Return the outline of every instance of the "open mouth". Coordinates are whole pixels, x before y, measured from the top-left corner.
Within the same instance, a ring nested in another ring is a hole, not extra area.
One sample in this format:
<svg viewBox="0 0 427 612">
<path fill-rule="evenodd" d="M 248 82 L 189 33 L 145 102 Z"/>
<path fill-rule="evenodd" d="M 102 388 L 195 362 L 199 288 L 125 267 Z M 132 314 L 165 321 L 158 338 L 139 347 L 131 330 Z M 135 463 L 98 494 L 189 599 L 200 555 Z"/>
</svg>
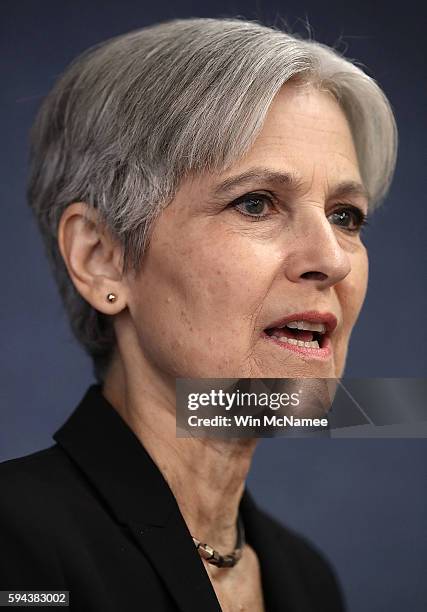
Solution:
<svg viewBox="0 0 427 612">
<path fill-rule="evenodd" d="M 265 329 L 262 335 L 266 339 L 270 340 L 286 349 L 303 354 L 324 359 L 330 356 L 332 352 L 331 345 L 330 336 L 337 323 L 336 317 L 328 314 L 323 316 L 316 313 L 309 315 L 308 313 L 305 317 L 289 319 L 272 325 Z"/>
<path fill-rule="evenodd" d="M 326 326 L 321 323 L 312 323 L 305 321 L 292 321 L 281 327 L 266 328 L 265 332 L 268 336 L 276 338 L 280 341 L 296 346 L 316 349 L 323 348 L 323 344 L 326 332 Z"/>
</svg>

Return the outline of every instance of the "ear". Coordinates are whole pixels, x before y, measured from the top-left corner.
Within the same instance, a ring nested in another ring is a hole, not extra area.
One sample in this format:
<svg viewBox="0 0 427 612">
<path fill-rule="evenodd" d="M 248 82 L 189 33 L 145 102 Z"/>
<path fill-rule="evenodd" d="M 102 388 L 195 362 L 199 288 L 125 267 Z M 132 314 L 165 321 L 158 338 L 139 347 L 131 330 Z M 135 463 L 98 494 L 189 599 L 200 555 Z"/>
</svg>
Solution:
<svg viewBox="0 0 427 612">
<path fill-rule="evenodd" d="M 69 205 L 64 211 L 59 222 L 58 233 L 58 245 L 68 271 L 74 285 L 83 298 L 97 310 L 106 314 L 117 314 L 127 306 L 126 286 L 123 281 L 122 268 L 122 248 L 111 236 L 104 224 L 99 223 L 99 213 L 84 203 L 78 202 Z M 114 293 L 118 298 L 111 304 L 107 299 L 108 293 Z"/>
</svg>

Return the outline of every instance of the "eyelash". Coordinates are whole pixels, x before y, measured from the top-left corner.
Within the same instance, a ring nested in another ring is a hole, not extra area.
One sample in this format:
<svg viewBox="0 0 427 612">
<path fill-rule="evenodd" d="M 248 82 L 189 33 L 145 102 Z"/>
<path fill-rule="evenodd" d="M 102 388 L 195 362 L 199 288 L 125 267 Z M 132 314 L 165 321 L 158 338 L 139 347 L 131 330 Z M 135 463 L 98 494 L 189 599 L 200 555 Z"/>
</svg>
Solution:
<svg viewBox="0 0 427 612">
<path fill-rule="evenodd" d="M 275 206 L 271 198 L 264 194 L 254 193 L 250 193 L 240 197 L 229 205 L 232 208 L 241 215 L 245 216 L 252 222 L 256 222 L 265 221 L 271 218 L 272 214 L 262 215 L 253 215 L 243 212 L 237 208 L 237 206 L 250 200 L 261 200 L 268 203 L 271 206 Z M 340 207 L 331 212 L 329 216 L 347 212 L 352 212 L 355 225 L 356 226 L 353 228 L 337 225 L 349 233 L 357 233 L 361 231 L 362 227 L 368 225 L 367 216 L 361 209 L 353 205 L 345 204 L 341 204 Z"/>
</svg>

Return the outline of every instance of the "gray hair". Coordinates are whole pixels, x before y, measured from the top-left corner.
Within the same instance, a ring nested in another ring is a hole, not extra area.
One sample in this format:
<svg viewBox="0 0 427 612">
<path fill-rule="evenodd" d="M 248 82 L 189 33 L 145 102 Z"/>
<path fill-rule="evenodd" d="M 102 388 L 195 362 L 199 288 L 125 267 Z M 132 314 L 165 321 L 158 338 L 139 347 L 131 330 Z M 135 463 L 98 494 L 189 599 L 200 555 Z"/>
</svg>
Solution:
<svg viewBox="0 0 427 612">
<path fill-rule="evenodd" d="M 333 93 L 345 113 L 352 132 L 362 178 L 370 196 L 370 207 L 375 207 L 383 200 L 390 185 L 396 161 L 397 131 L 390 104 L 377 83 L 353 63 L 328 46 L 290 34 L 278 29 L 239 19 L 200 18 L 175 20 L 151 26 L 116 37 L 87 50 L 70 65 L 44 100 L 32 130 L 28 199 L 37 219 L 74 334 L 93 360 L 96 379 L 100 382 L 104 380 L 116 343 L 111 317 L 94 310 L 75 289 L 58 248 L 57 231 L 61 214 L 71 202 L 81 201 L 98 210 L 100 221 L 122 247 L 124 270 L 137 269 L 147 246 L 156 217 L 171 201 L 185 175 L 226 170 L 250 148 L 261 128 L 273 98 L 284 84 L 291 79 L 314 84 Z"/>
</svg>

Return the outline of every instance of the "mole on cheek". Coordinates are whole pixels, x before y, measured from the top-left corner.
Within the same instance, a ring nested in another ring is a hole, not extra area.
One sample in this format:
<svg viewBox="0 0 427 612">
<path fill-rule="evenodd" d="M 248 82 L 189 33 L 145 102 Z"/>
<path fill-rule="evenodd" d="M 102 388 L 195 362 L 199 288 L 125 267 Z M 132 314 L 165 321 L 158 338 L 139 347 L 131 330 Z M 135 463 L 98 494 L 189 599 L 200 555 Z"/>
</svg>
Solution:
<svg viewBox="0 0 427 612">
<path fill-rule="evenodd" d="M 181 310 L 181 317 L 182 321 L 186 323 L 192 331 L 191 322 L 191 321 L 187 314 L 184 310 Z"/>
</svg>

